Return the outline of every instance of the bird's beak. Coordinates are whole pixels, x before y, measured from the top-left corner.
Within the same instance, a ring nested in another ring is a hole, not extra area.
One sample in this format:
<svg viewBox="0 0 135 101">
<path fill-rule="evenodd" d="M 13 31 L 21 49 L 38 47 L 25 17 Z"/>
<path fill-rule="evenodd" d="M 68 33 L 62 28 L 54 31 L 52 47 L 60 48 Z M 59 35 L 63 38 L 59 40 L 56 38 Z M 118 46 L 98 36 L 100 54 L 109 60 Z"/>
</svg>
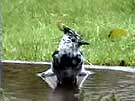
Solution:
<svg viewBox="0 0 135 101">
<path fill-rule="evenodd" d="M 83 40 L 81 40 L 77 43 L 79 43 L 79 45 L 89 45 L 89 43 Z"/>
</svg>

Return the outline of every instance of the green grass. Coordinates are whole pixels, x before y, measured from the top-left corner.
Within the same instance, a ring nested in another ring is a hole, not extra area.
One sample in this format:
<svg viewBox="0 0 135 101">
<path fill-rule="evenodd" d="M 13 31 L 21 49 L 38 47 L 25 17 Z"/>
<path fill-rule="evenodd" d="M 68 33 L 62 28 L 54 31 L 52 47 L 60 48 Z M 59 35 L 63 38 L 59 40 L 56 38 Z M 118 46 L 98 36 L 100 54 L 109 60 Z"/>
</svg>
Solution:
<svg viewBox="0 0 135 101">
<path fill-rule="evenodd" d="M 88 40 L 91 44 L 90 46 L 86 46 L 82 47 L 85 57 L 88 60 L 92 63 L 102 65 L 102 64 L 111 65 L 119 65 L 121 61 L 125 61 L 124 65 L 130 65 L 135 66 L 135 0 L 65 0 L 8 0 L 2 0 L 3 23 L 3 45 L 4 59 L 21 60 L 47 61 L 51 61 L 51 55 L 53 51 L 57 49 L 58 44 L 63 34 L 63 33 L 58 30 L 57 24 L 61 22 L 75 29 L 80 32 L 83 39 Z M 128 32 L 126 36 L 121 36 L 112 38 L 107 37 L 112 30 L 117 28 L 126 30 Z"/>
<path fill-rule="evenodd" d="M 4 95 L 6 95 L 3 89 L 1 87 L 0 89 L 0 101 L 9 101 L 9 99 Z"/>
</svg>

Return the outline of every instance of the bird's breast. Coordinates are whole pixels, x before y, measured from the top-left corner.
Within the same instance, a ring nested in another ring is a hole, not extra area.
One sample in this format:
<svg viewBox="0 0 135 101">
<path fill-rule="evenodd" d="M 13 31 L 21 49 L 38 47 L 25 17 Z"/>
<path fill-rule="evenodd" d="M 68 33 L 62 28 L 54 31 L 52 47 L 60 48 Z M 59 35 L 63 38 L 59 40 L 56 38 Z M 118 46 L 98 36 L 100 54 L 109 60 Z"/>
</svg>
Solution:
<svg viewBox="0 0 135 101">
<path fill-rule="evenodd" d="M 61 57 L 60 62 L 63 67 L 73 67 L 74 68 L 75 67 L 82 62 L 83 62 L 82 57 L 80 54 L 72 54 L 68 53 L 70 54 L 65 54 L 61 55 Z"/>
</svg>

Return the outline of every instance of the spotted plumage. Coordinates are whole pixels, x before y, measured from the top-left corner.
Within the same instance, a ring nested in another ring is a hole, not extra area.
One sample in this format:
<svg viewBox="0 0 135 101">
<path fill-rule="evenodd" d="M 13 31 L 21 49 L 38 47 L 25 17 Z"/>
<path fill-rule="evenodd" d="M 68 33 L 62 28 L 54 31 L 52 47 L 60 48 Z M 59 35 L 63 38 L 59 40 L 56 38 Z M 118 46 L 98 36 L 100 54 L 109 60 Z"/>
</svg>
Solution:
<svg viewBox="0 0 135 101">
<path fill-rule="evenodd" d="M 62 84 L 63 82 L 68 81 L 68 82 L 71 81 L 72 83 L 76 83 L 76 78 L 78 74 L 79 76 L 80 71 L 84 68 L 82 67 L 83 63 L 83 56 L 81 51 L 80 50 L 80 46 L 83 45 L 88 45 L 89 43 L 82 40 L 77 32 L 70 28 L 66 26 L 63 26 L 63 29 L 64 35 L 60 42 L 58 49 L 53 53 L 52 58 L 53 58 L 52 65 L 52 69 L 53 71 L 56 75 L 58 82 L 58 84 Z"/>
</svg>

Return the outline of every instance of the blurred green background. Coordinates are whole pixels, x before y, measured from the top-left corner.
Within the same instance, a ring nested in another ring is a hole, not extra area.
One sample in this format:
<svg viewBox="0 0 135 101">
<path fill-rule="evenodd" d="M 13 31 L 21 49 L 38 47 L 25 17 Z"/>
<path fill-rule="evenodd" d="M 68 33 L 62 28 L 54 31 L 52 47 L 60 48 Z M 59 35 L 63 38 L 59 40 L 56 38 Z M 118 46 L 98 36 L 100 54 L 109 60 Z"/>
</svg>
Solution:
<svg viewBox="0 0 135 101">
<path fill-rule="evenodd" d="M 65 0 L 8 0 L 1 0 L 3 19 L 3 59 L 18 60 L 51 61 L 51 55 L 57 48 L 60 40 L 63 34 L 58 28 L 59 23 L 63 23 L 73 28 L 77 31 L 81 33 L 82 38 L 89 41 L 91 43 L 89 46 L 85 46 L 81 48 L 84 54 L 86 60 L 93 64 L 104 65 L 130 65 L 135 66 L 135 0 Z"/>
</svg>

